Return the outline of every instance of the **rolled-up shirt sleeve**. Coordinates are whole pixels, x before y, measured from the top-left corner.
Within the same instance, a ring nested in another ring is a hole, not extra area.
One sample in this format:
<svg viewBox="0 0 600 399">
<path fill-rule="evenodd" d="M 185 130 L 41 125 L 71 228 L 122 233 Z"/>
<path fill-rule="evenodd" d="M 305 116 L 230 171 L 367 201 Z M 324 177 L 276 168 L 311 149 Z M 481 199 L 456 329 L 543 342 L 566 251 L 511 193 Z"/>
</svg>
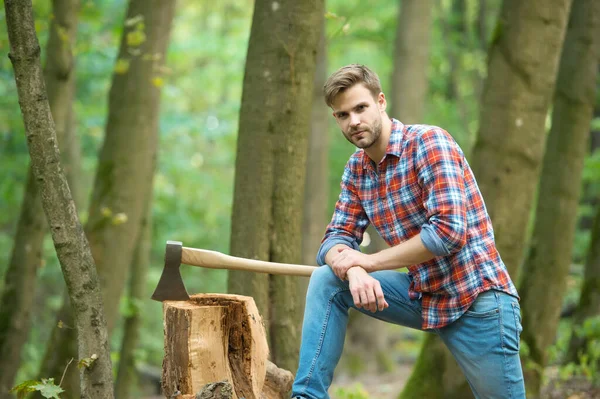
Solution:
<svg viewBox="0 0 600 399">
<path fill-rule="evenodd" d="M 421 228 L 421 239 L 424 245 L 434 254 L 440 256 L 456 253 L 465 245 L 467 236 L 466 201 L 464 170 L 464 155 L 452 137 L 442 129 L 433 129 L 421 134 L 416 152 L 416 164 L 419 182 L 423 191 L 423 202 L 426 210 L 427 222 Z"/>
<path fill-rule="evenodd" d="M 368 218 L 360 202 L 357 190 L 354 184 L 356 179 L 352 171 L 351 160 L 345 168 L 342 178 L 340 195 L 336 203 L 334 213 L 331 221 L 327 227 L 326 232 L 318 252 L 316 261 L 318 265 L 325 265 L 325 256 L 330 249 L 337 244 L 343 244 L 359 251 L 359 246 L 362 241 L 364 232 L 369 223 Z"/>
</svg>

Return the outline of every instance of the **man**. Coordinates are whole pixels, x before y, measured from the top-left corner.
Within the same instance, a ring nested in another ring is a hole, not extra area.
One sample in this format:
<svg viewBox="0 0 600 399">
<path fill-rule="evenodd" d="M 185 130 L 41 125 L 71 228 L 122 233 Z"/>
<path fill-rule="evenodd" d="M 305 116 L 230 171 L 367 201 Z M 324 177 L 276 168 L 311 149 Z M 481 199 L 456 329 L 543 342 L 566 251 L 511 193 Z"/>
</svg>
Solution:
<svg viewBox="0 0 600 399">
<path fill-rule="evenodd" d="M 317 256 L 320 267 L 311 276 L 307 297 L 299 364 L 293 388 L 293 397 L 311 399 L 327 398 L 334 370 L 341 356 L 350 306 L 385 321 L 438 334 L 459 363 L 476 398 L 525 398 L 525 392 L 519 354 L 519 341 L 522 328 L 517 292 L 495 247 L 492 225 L 472 172 L 459 146 L 447 132 L 437 126 L 405 125 L 387 116 L 385 99 L 377 75 L 365 66 L 349 64 L 331 75 L 324 86 L 325 99 L 346 139 L 359 149 L 348 160 L 343 174 L 339 199 Z M 391 247 L 370 256 L 358 251 L 364 231 L 370 222 Z M 408 274 L 393 270 L 408 267 Z"/>
</svg>

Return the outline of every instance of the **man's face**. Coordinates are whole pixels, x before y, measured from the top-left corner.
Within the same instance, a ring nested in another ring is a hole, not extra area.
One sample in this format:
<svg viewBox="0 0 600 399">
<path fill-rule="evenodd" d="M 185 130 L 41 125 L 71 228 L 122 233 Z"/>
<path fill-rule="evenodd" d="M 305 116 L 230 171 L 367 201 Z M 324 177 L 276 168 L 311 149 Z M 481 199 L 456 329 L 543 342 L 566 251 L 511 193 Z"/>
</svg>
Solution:
<svg viewBox="0 0 600 399">
<path fill-rule="evenodd" d="M 384 94 L 380 93 L 377 99 L 374 99 L 370 91 L 362 84 L 356 84 L 337 95 L 332 105 L 333 114 L 345 137 L 349 142 L 359 148 L 365 149 L 371 147 L 380 138 L 382 129 L 382 113 L 385 109 L 386 102 Z"/>
</svg>

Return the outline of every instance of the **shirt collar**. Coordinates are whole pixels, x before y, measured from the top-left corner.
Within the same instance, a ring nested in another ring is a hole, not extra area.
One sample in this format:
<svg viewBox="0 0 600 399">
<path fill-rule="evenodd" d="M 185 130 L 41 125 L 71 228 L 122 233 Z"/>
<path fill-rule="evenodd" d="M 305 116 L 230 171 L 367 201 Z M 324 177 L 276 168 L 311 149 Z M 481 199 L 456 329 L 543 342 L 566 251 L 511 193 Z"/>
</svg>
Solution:
<svg viewBox="0 0 600 399">
<path fill-rule="evenodd" d="M 404 124 L 397 120 L 392 118 L 392 122 L 390 138 L 387 146 L 386 151 L 384 158 L 388 155 L 393 155 L 397 157 L 401 157 L 402 147 L 402 140 L 404 129 Z M 367 154 L 362 149 L 363 165 L 363 169 L 367 169 L 371 163 L 371 160 Z"/>
</svg>

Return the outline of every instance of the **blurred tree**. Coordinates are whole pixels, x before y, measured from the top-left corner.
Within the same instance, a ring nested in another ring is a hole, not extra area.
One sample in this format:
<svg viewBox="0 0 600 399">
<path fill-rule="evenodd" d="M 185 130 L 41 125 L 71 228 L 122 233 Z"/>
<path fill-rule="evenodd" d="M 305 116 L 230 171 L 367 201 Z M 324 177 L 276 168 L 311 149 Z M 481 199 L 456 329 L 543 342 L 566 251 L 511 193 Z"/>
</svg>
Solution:
<svg viewBox="0 0 600 399">
<path fill-rule="evenodd" d="M 589 318 L 600 316 L 600 207 L 597 207 L 592 236 L 585 265 L 585 271 L 582 289 L 580 299 L 573 318 L 573 323 L 571 337 L 565 362 L 570 362 L 579 363 L 581 360 L 581 355 L 586 353 L 589 339 L 582 330 L 583 323 Z"/>
<path fill-rule="evenodd" d="M 30 165 L 10 261 L 5 275 L 4 288 L 0 305 L 0 398 L 9 397 L 7 392 L 12 387 L 20 362 L 22 348 L 28 337 L 31 321 L 31 312 L 35 296 L 37 271 L 42 263 L 43 243 L 47 228 L 47 223 L 42 206 L 38 185 Z M 50 33 L 47 45 L 47 54 L 44 76 L 49 104 L 55 125 L 62 163 L 76 205 L 81 205 L 81 194 L 76 176 L 79 169 L 79 144 L 74 133 L 72 112 L 75 75 L 73 52 L 76 33 L 79 0 L 53 0 L 53 16 L 50 23 Z"/>
<path fill-rule="evenodd" d="M 524 360 L 525 372 L 528 396 L 533 398 L 539 395 L 542 382 L 543 370 L 547 363 L 549 347 L 555 339 L 569 272 L 577 218 L 577 207 L 580 196 L 582 174 L 595 102 L 596 79 L 600 54 L 600 3 L 596 0 L 574 0 L 560 64 L 553 104 L 552 125 L 547 144 L 540 181 L 534 228 L 528 256 L 523 269 L 519 290 L 523 315 L 523 340 L 529 348 L 528 355 Z"/>
<path fill-rule="evenodd" d="M 545 122 L 555 83 L 557 68 L 572 0 L 554 0 L 545 4 L 512 0 L 505 0 L 496 26 L 489 53 L 489 69 L 481 104 L 480 128 L 473 154 L 473 167 L 494 226 L 497 246 L 513 280 L 517 281 L 517 272 L 523 258 L 527 225 L 536 185 L 531 183 L 537 181 L 545 146 Z"/>
<path fill-rule="evenodd" d="M 125 317 L 124 330 L 120 352 L 115 391 L 116 398 L 125 398 L 135 397 L 137 383 L 136 362 L 135 357 L 139 342 L 142 317 L 140 304 L 148 298 L 145 292 L 145 287 L 150 256 L 152 231 L 151 200 L 147 205 L 149 210 L 142 221 L 141 232 L 139 236 L 129 278 L 129 291 L 127 301 L 127 313 Z"/>
<path fill-rule="evenodd" d="M 433 2 L 432 0 L 401 0 L 396 29 L 395 49 L 393 54 L 394 64 L 392 77 L 391 108 L 389 115 L 400 120 L 406 124 L 422 123 L 422 118 L 424 113 L 425 101 L 428 90 L 428 79 L 430 44 Z"/>
<path fill-rule="evenodd" d="M 528 220 L 535 187 L 531 182 L 537 180 L 545 142 L 545 119 L 552 96 L 561 49 L 572 0 L 552 0 L 551 4 L 513 0 L 504 0 L 489 52 L 489 68 L 482 101 L 479 132 L 473 155 L 473 168 L 495 229 L 496 244 L 512 278 L 516 281 L 518 267 L 522 258 Z M 440 379 L 426 367 L 415 367 L 401 398 L 428 397 L 427 386 L 440 383 Z M 449 377 L 444 376 L 441 380 L 446 385 L 443 390 L 445 398 L 466 398 L 472 396 L 464 379 L 456 377 L 457 367 L 448 367 Z M 433 338 L 422 347 L 420 357 L 427 356 L 438 338 Z M 441 365 L 447 364 L 448 350 L 443 350 L 444 355 L 433 363 Z M 416 364 L 427 365 L 424 360 Z"/>
<path fill-rule="evenodd" d="M 303 206 L 308 133 L 310 129 L 310 121 L 317 48 L 320 36 L 321 20 L 324 10 L 323 0 L 301 0 L 284 3 L 256 0 L 248 49 L 239 124 L 231 237 L 231 254 L 242 257 L 288 263 L 301 262 Z M 251 274 L 244 272 L 230 272 L 228 292 L 253 296 L 268 328 L 272 360 L 279 366 L 291 370 L 296 370 L 300 336 L 300 319 L 297 277 Z"/>
<path fill-rule="evenodd" d="M 115 65 L 112 85 L 109 97 L 109 111 L 105 141 L 99 157 L 99 161 L 86 230 L 103 288 L 103 299 L 109 333 L 114 326 L 118 315 L 118 307 L 130 265 L 132 261 L 149 201 L 156 159 L 158 136 L 158 119 L 164 62 L 175 5 L 175 0 L 164 1 L 130 0 L 122 35 L 120 51 Z M 39 376 L 60 378 L 67 363 L 74 354 L 69 352 L 68 334 L 55 331 L 51 336 L 59 338 L 49 343 Z M 65 385 L 64 389 L 76 398 L 77 387 Z"/>
<path fill-rule="evenodd" d="M 72 302 L 77 329 L 82 398 L 113 398 L 112 367 L 100 285 L 90 247 L 78 218 L 66 177 L 61 165 L 56 133 L 40 64 L 40 46 L 36 35 L 31 0 L 5 2 L 6 18 L 10 44 L 10 57 L 14 68 L 19 100 L 25 126 L 33 173 L 38 184 L 43 207 L 50 227 L 54 244 Z"/>
<path fill-rule="evenodd" d="M 388 112 L 391 117 L 396 118 L 406 124 L 422 123 L 425 107 L 425 100 L 428 90 L 428 76 L 433 0 L 400 0 L 396 20 L 395 43 L 391 81 L 390 102 L 391 108 Z M 366 372 L 384 372 L 390 370 L 392 361 L 389 355 L 389 335 L 386 328 L 382 328 L 381 321 L 351 310 L 348 327 L 348 335 L 343 362 L 349 364 L 350 372 L 355 375 Z M 362 250 L 368 253 L 375 253 L 389 247 L 373 227 L 369 226 L 367 230 L 371 243 Z M 378 331 L 377 335 L 372 333 Z"/>
<path fill-rule="evenodd" d="M 330 115 L 329 110 L 324 101 L 323 87 L 327 77 L 327 47 L 325 31 L 325 18 L 322 14 L 321 30 L 317 53 L 311 115 L 310 135 L 308 139 L 308 150 L 306 166 L 306 179 L 304 195 L 304 206 L 302 246 L 302 264 L 316 265 L 316 255 L 328 221 L 327 209 L 329 187 L 328 182 L 329 120 Z"/>
<path fill-rule="evenodd" d="M 327 76 L 327 42 L 325 28 L 325 17 L 324 13 L 321 17 L 321 31 L 317 50 L 315 76 L 313 86 L 313 92 L 310 133 L 308 140 L 308 152 L 307 156 L 304 195 L 304 203 L 302 233 L 302 263 L 308 265 L 316 265 L 316 255 L 328 221 L 327 217 L 329 189 L 328 176 L 329 128 L 329 113 L 323 99 L 323 89 Z M 297 279 L 299 300 L 299 313 L 303 316 L 305 300 L 309 281 L 306 277 Z"/>
</svg>

